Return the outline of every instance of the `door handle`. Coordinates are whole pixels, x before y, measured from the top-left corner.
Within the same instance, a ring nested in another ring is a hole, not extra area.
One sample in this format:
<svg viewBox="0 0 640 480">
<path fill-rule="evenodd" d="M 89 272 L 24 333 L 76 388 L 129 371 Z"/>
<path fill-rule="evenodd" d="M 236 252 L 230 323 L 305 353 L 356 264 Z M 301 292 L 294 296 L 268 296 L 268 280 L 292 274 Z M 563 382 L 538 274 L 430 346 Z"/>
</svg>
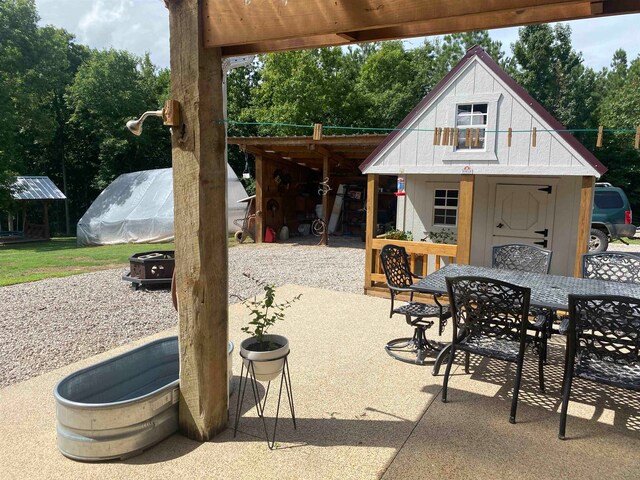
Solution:
<svg viewBox="0 0 640 480">
<path fill-rule="evenodd" d="M 546 248 L 548 244 L 548 243 L 547 239 L 545 239 L 542 241 L 532 242 L 537 245 L 540 245 L 544 248 Z"/>
<path fill-rule="evenodd" d="M 496 228 L 503 228 L 504 225 L 501 223 L 500 222 L 497 226 L 496 224 Z"/>
</svg>

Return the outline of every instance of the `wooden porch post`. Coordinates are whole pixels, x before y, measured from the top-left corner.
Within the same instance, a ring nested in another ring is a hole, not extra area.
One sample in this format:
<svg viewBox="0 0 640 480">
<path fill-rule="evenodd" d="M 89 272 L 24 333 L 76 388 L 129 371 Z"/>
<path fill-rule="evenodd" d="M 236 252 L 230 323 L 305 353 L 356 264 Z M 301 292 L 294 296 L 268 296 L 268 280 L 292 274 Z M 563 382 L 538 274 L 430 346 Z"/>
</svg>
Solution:
<svg viewBox="0 0 640 480">
<path fill-rule="evenodd" d="M 322 234 L 321 245 L 328 245 L 328 234 L 329 212 L 329 201 L 328 192 L 325 192 L 322 198 L 322 203 L 323 219 L 326 223 L 323 235 Z M 323 159 L 323 165 L 322 182 L 328 179 L 330 174 L 329 157 L 328 155 L 325 155 Z"/>
<path fill-rule="evenodd" d="M 583 176 L 580 194 L 580 208 L 578 220 L 578 224 L 574 272 L 574 276 L 578 277 L 582 276 L 581 268 L 582 262 L 582 255 L 588 252 L 588 242 L 590 233 L 592 213 L 593 190 L 595 179 L 591 176 Z"/>
<path fill-rule="evenodd" d="M 459 201 L 458 214 L 458 220 L 457 251 L 456 262 L 460 264 L 470 264 L 470 259 L 472 232 L 473 202 L 474 194 L 475 175 L 462 175 L 460 179 Z"/>
<path fill-rule="evenodd" d="M 203 32 L 205 21 L 201 13 L 199 0 L 169 0 L 166 4 L 170 12 L 171 98 L 181 103 L 183 128 L 173 128 L 172 141 L 175 223 L 176 281 L 179 312 L 180 378 L 179 427 L 183 434 L 194 440 L 207 441 L 226 428 L 228 412 L 227 370 L 228 314 L 228 293 L 225 128 L 223 122 L 223 83 L 221 49 L 204 49 Z"/>
<path fill-rule="evenodd" d="M 48 211 L 48 202 L 44 200 L 43 205 L 43 216 L 44 238 L 49 240 L 50 236 L 49 218 Z"/>
<path fill-rule="evenodd" d="M 379 176 L 375 174 L 368 174 L 367 179 L 366 229 L 366 246 L 365 269 L 365 294 L 367 289 L 373 286 L 372 277 L 373 269 L 376 263 L 372 247 L 373 239 L 376 233 L 377 229 L 378 190 L 379 180 Z"/>
<path fill-rule="evenodd" d="M 255 239 L 255 243 L 262 243 L 264 234 L 264 207 L 265 209 L 263 190 L 264 183 L 263 166 L 263 157 L 260 155 L 255 155 L 256 194 L 256 206 L 255 229 L 256 234 Z"/>
</svg>

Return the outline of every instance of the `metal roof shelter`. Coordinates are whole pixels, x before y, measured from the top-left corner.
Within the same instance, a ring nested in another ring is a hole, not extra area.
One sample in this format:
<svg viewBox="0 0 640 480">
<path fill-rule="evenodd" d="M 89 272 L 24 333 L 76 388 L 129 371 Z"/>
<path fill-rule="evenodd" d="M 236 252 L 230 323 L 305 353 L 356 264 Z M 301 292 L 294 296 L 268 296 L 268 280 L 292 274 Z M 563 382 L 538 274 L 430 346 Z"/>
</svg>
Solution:
<svg viewBox="0 0 640 480">
<path fill-rule="evenodd" d="M 48 176 L 18 176 L 14 185 L 18 188 L 12 194 L 13 198 L 17 200 L 63 200 L 67 198 L 58 188 Z"/>
<path fill-rule="evenodd" d="M 229 399 L 227 389 L 228 297 L 228 255 L 225 208 L 212 209 L 212 205 L 226 205 L 226 133 L 223 103 L 223 57 L 232 56 L 448 33 L 630 13 L 640 13 L 640 2 L 633 0 L 404 0 L 260 0 L 164 0 L 169 11 L 171 67 L 171 103 L 179 107 L 179 119 L 171 118 L 168 125 L 172 125 L 172 152 L 174 171 L 176 259 L 176 292 L 179 304 L 180 368 L 179 429 L 190 438 L 205 442 L 227 428 Z M 469 231 L 458 237 L 470 242 Z M 584 190 L 584 200 L 589 204 L 588 189 Z M 374 259 L 368 255 L 365 262 L 369 266 Z M 374 205 L 368 205 L 367 212 L 375 211 Z"/>
<path fill-rule="evenodd" d="M 16 201 L 22 203 L 22 230 L 14 231 L 12 214 L 9 214 L 9 232 L 4 232 L 2 236 L 2 243 L 8 243 L 21 242 L 26 241 L 45 240 L 50 238 L 50 233 L 48 209 L 48 202 L 54 200 L 65 200 L 66 197 L 48 176 L 18 176 L 14 184 L 14 190 L 11 195 Z M 42 206 L 42 223 L 38 224 L 29 222 L 27 214 L 28 206 L 35 204 L 39 202 Z"/>
</svg>

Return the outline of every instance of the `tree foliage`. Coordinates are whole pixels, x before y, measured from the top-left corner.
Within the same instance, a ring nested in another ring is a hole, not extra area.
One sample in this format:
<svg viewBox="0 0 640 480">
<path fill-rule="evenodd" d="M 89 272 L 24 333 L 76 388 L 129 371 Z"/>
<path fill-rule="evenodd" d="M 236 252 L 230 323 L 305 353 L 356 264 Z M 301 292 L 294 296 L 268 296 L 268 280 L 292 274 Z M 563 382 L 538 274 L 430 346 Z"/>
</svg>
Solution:
<svg viewBox="0 0 640 480">
<path fill-rule="evenodd" d="M 567 24 L 523 26 L 509 56 L 485 30 L 426 39 L 421 45 L 410 49 L 405 42 L 396 41 L 261 55 L 251 65 L 231 71 L 227 76 L 228 120 L 259 123 L 263 125 L 229 125 L 229 135 L 310 135 L 312 123 L 324 123 L 326 134 L 375 133 L 365 128 L 394 128 L 424 96 L 428 94 L 472 46 L 479 44 L 567 128 L 633 128 L 640 124 L 640 58 L 628 59 L 624 50 L 615 51 L 610 68 L 596 72 L 584 65 L 582 55 L 573 48 Z M 125 122 L 147 110 L 158 109 L 169 96 L 169 71 L 157 69 L 147 56 L 140 58 L 122 50 L 93 50 L 79 44 L 63 29 L 39 26 L 34 0 L 0 0 L 0 211 L 11 207 L 9 188 L 17 175 L 48 175 L 61 187 L 66 173 L 72 220 L 76 221 L 105 186 L 121 173 L 170 166 L 170 136 L 158 118 L 146 121 L 143 136 L 135 137 L 125 129 Z M 603 149 L 595 149 L 595 134 L 576 134 L 611 169 L 604 179 L 625 187 L 634 206 L 640 209 L 640 160 L 633 146 L 633 134 L 606 134 Z M 245 155 L 233 147 L 229 149 L 229 162 L 239 176 L 245 170 Z M 285 127 L 282 123 L 304 127 Z"/>
<path fill-rule="evenodd" d="M 138 116 L 145 110 L 156 109 L 168 95 L 169 74 L 154 67 L 148 57 L 138 58 L 126 52 L 92 50 L 75 42 L 73 35 L 60 28 L 37 26 L 38 17 L 33 0 L 3 0 L 0 4 L 0 209 L 15 208 L 10 196 L 10 188 L 17 175 L 47 175 L 62 189 L 66 173 L 72 217 L 74 223 L 104 187 L 120 173 L 136 170 L 170 165 L 169 133 L 152 120 L 145 124 L 145 131 L 150 133 L 138 139 L 125 130 L 125 120 Z M 54 229 L 64 230 L 59 223 Z"/>
</svg>

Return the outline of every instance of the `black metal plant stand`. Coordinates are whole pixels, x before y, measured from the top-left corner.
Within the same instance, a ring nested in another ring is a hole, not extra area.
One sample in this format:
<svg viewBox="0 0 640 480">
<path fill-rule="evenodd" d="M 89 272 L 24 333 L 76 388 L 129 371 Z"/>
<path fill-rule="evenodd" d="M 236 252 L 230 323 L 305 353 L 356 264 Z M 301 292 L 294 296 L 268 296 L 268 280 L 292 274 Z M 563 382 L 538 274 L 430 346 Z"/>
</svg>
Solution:
<svg viewBox="0 0 640 480">
<path fill-rule="evenodd" d="M 241 370 L 240 380 L 234 429 L 234 437 L 236 436 L 241 414 L 241 410 L 244 403 L 244 397 L 248 380 L 250 380 L 251 386 L 258 415 L 262 420 L 263 425 L 268 446 L 270 450 L 274 449 L 281 401 L 283 388 L 285 386 L 291 414 L 294 428 L 297 429 L 292 388 L 288 363 L 288 358 L 289 352 L 280 357 L 262 361 L 247 359 L 240 351 L 240 355 L 243 359 Z M 270 439 L 266 420 L 264 416 L 264 411 L 268 397 L 271 381 L 268 382 L 267 387 L 262 403 L 259 398 L 258 382 L 255 373 L 254 363 L 258 363 L 275 361 L 284 359 L 284 363 L 281 375 L 278 400 L 273 431 L 273 433 Z M 244 360 L 248 362 L 246 368 Z"/>
</svg>

